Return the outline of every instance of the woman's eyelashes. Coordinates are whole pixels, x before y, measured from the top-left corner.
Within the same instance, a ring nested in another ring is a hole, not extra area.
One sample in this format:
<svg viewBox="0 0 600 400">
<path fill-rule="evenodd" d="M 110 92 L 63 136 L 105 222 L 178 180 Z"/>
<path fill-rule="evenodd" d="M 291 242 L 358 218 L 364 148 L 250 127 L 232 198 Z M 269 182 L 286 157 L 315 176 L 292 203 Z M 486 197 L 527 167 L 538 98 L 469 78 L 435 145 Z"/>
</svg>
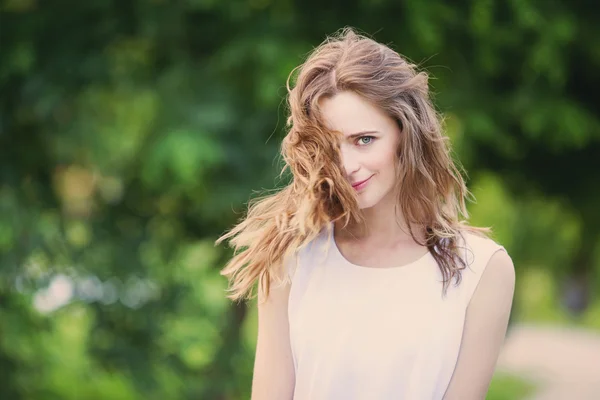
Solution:
<svg viewBox="0 0 600 400">
<path fill-rule="evenodd" d="M 358 138 L 357 141 L 360 146 L 365 146 L 372 143 L 375 139 L 375 137 L 373 136 L 366 135 Z M 366 142 L 362 142 L 360 141 L 364 139 L 370 139 Z"/>
</svg>

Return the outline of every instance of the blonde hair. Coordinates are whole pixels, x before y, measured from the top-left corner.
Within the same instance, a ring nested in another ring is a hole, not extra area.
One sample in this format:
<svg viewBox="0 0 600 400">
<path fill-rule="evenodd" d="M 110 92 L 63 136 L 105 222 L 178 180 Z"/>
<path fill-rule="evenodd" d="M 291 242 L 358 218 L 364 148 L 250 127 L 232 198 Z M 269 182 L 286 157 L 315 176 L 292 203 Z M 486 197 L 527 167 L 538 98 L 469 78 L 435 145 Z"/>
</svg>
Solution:
<svg viewBox="0 0 600 400">
<path fill-rule="evenodd" d="M 451 158 L 448 138 L 443 134 L 442 121 L 430 100 L 427 75 L 390 48 L 355 32 L 352 28 L 345 28 L 328 38 L 310 54 L 304 63 L 293 70 L 287 80 L 289 115 L 287 122 L 289 130 L 281 145 L 281 153 L 285 163 L 280 176 L 289 168 L 293 180 L 280 191 L 250 200 L 247 215 L 232 229 L 217 240 L 216 245 L 229 238 L 235 254 L 220 273 L 229 279 L 228 298 L 236 300 L 253 298 L 252 289 L 257 280 L 268 297 L 271 280 L 287 282 L 286 262 L 317 236 L 322 229 L 339 220 L 344 220 L 344 225 L 364 223 L 354 191 L 345 177 L 338 145 L 341 133 L 326 130 L 318 105 L 319 100 L 343 91 L 351 91 L 378 106 L 397 121 L 401 132 L 397 163 L 398 205 L 414 240 L 418 242 L 414 229 L 418 227 L 427 247 L 437 262 L 444 278 L 444 294 L 452 277 L 459 283 L 465 263 L 459 252 L 459 237 L 465 230 L 482 235 L 490 229 L 469 227 L 460 217 L 468 218 L 464 199 L 470 194 L 459 171 Z M 289 82 L 297 71 L 294 88 Z"/>
</svg>

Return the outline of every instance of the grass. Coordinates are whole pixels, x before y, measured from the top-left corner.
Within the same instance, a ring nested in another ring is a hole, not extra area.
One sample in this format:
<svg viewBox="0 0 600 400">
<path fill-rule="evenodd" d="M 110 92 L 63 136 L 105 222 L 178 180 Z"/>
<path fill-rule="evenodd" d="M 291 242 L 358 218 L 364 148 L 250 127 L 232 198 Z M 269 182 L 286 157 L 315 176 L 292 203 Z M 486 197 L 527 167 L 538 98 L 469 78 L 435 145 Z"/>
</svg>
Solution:
<svg viewBox="0 0 600 400">
<path fill-rule="evenodd" d="M 525 399 L 534 392 L 535 388 L 534 384 L 524 379 L 517 376 L 504 373 L 496 373 L 493 378 L 487 395 L 485 400 L 518 400 Z"/>
</svg>

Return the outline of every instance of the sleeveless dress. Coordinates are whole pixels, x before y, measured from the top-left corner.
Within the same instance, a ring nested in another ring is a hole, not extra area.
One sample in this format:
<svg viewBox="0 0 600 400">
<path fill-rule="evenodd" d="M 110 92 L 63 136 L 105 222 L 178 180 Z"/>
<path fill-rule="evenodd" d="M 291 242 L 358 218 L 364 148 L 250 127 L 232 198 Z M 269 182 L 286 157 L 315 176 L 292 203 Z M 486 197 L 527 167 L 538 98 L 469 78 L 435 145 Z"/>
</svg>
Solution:
<svg viewBox="0 0 600 400">
<path fill-rule="evenodd" d="M 435 400 L 442 399 L 452 376 L 459 352 L 467 307 L 488 261 L 495 252 L 504 248 L 490 239 L 465 232 L 459 245 L 468 266 L 462 272 L 462 280 L 457 287 L 454 278 L 447 289 L 446 296 L 442 296 L 443 279 L 437 263 L 430 253 L 411 263 L 402 266 L 389 268 L 370 268 L 352 264 L 342 255 L 333 239 L 333 224 L 328 229 L 324 228 L 314 240 L 298 252 L 293 262 L 286 262 L 286 270 L 291 280 L 288 310 L 291 343 L 295 374 L 294 400 Z"/>
</svg>

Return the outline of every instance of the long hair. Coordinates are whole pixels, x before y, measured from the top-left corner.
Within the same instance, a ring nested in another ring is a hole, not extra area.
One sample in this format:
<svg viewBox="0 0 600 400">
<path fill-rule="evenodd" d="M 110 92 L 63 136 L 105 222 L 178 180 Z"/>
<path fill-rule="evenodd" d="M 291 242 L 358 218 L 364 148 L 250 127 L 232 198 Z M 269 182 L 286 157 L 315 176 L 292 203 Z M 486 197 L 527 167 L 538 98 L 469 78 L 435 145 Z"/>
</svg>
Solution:
<svg viewBox="0 0 600 400">
<path fill-rule="evenodd" d="M 355 194 L 343 171 L 339 146 L 341 133 L 328 130 L 319 109 L 318 101 L 344 91 L 356 93 L 382 109 L 397 122 L 401 132 L 397 155 L 397 205 L 414 240 L 427 247 L 439 266 L 444 280 L 443 289 L 444 294 L 453 277 L 460 284 L 461 271 L 466 265 L 459 249 L 459 236 L 467 230 L 484 236 L 488 229 L 468 226 L 465 198 L 470 195 L 460 172 L 451 157 L 448 139 L 442 130 L 442 118 L 436 111 L 429 96 L 428 75 L 390 48 L 355 32 L 352 28 L 344 28 L 321 43 L 304 62 L 292 71 L 287 80 L 289 115 L 287 122 L 288 132 L 281 143 L 281 153 L 285 163 L 281 174 L 290 169 L 292 181 L 280 191 L 250 200 L 247 215 L 236 226 L 217 240 L 216 245 L 229 238 L 235 254 L 220 273 L 229 279 L 228 298 L 234 300 L 251 299 L 254 285 L 257 280 L 268 297 L 271 281 L 289 281 L 285 265 L 325 227 L 330 228 L 333 222 L 344 220 L 344 226 L 364 223 Z M 289 84 L 296 75 L 295 85 Z"/>
</svg>

